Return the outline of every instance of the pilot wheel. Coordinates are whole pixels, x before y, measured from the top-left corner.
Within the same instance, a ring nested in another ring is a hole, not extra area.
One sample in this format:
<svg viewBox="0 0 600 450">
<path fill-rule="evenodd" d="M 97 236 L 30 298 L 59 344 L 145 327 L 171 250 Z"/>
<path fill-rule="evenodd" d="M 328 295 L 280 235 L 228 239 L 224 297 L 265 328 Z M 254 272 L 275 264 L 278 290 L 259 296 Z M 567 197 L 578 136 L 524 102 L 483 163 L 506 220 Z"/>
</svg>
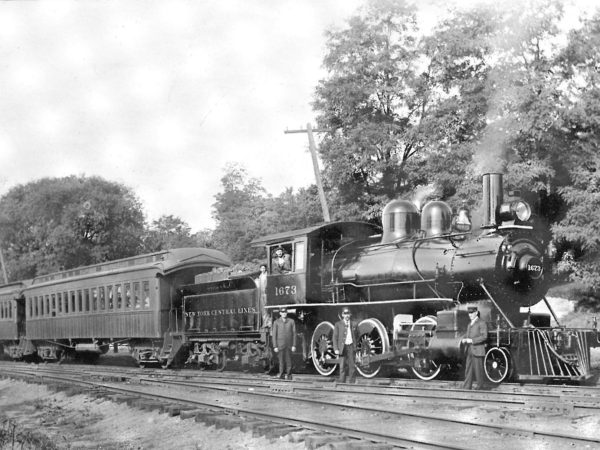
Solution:
<svg viewBox="0 0 600 450">
<path fill-rule="evenodd" d="M 510 353 L 507 349 L 499 347 L 493 347 L 488 350 L 484 359 L 484 369 L 486 377 L 493 383 L 500 383 L 506 380 L 510 375 L 512 366 L 511 364 Z"/>
</svg>

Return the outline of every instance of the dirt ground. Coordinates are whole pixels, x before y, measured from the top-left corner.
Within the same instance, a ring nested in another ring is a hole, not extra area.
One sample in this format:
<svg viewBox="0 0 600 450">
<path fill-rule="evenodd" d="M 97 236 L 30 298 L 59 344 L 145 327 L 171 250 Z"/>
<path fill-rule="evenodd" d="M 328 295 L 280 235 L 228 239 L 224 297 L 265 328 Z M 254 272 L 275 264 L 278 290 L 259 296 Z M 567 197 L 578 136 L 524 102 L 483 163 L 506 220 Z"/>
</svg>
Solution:
<svg viewBox="0 0 600 450">
<path fill-rule="evenodd" d="M 290 443 L 286 438 L 270 441 L 263 437 L 254 437 L 249 433 L 241 433 L 239 429 L 229 430 L 218 429 L 191 420 L 183 420 L 153 411 L 143 411 L 120 404 L 79 395 L 68 397 L 62 392 L 52 393 L 43 386 L 27 384 L 19 381 L 2 379 L 0 383 L 0 449 L 117 449 L 121 450 L 164 449 L 202 449 L 219 450 L 258 449 L 272 450 L 287 449 L 304 449 L 304 443 Z"/>
</svg>

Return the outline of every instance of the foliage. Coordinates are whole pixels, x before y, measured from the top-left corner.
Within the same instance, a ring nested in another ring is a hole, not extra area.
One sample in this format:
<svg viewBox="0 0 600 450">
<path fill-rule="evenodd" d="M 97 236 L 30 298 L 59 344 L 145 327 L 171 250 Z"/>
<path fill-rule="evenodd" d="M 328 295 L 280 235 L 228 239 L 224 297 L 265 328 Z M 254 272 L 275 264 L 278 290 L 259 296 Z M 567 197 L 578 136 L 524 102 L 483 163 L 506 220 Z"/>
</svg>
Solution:
<svg viewBox="0 0 600 450">
<path fill-rule="evenodd" d="M 144 251 L 149 253 L 166 249 L 189 247 L 193 247 L 197 245 L 197 241 L 190 233 L 191 229 L 188 224 L 184 222 L 181 218 L 170 215 L 166 216 L 162 216 L 157 220 L 153 221 L 149 227 L 143 240 Z"/>
<path fill-rule="evenodd" d="M 140 203 L 131 190 L 120 184 L 104 180 L 98 177 L 79 177 L 72 176 L 63 178 L 46 178 L 13 188 L 0 199 L 0 215 L 2 219 L 2 247 L 10 280 L 25 279 L 59 270 L 130 256 L 139 252 L 143 232 L 144 220 Z"/>
<path fill-rule="evenodd" d="M 419 125 L 426 107 L 420 88 L 417 66 L 418 60 L 415 10 L 401 1 L 369 1 L 365 14 L 352 17 L 346 30 L 329 32 L 324 64 L 328 72 L 328 77 L 320 81 L 316 89 L 314 108 L 319 112 L 318 121 L 320 127 L 332 130 L 321 143 L 320 152 L 324 165 L 325 177 L 337 197 L 352 210 L 367 211 L 371 206 L 395 195 L 401 190 L 405 179 L 404 164 L 420 147 Z"/>
<path fill-rule="evenodd" d="M 277 197 L 267 196 L 260 180 L 249 177 L 245 168 L 237 164 L 229 164 L 225 169 L 225 174 L 221 179 L 223 191 L 216 196 L 216 201 L 213 206 L 213 215 L 218 224 L 213 234 L 213 245 L 229 254 L 234 262 L 257 262 L 264 258 L 263 249 L 250 247 L 252 240 L 266 235 L 310 226 L 322 221 L 320 206 L 316 187 L 312 186 L 306 189 L 300 189 L 296 194 L 290 188 Z"/>
</svg>

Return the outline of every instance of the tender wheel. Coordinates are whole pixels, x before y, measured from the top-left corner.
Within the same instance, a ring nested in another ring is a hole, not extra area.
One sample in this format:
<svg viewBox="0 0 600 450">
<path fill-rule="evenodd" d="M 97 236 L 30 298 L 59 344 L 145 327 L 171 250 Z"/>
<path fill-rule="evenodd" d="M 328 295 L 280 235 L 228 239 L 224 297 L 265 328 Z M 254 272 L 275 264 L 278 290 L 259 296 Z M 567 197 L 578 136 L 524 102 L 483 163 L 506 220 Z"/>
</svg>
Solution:
<svg viewBox="0 0 600 450">
<path fill-rule="evenodd" d="M 373 378 L 380 372 L 382 363 L 381 361 L 373 362 L 368 365 L 361 365 L 359 362 L 361 357 L 369 355 L 379 355 L 389 351 L 389 339 L 384 326 L 379 320 L 370 318 L 360 322 L 358 327 L 359 333 L 359 337 L 356 349 L 357 361 L 356 369 L 364 378 Z"/>
<path fill-rule="evenodd" d="M 429 381 L 434 379 L 441 373 L 442 365 L 430 359 L 424 354 L 415 353 L 413 364 L 411 368 L 414 375 L 420 379 L 425 381 Z M 434 316 L 427 316 L 419 318 L 412 326 L 411 331 L 425 332 L 425 343 L 427 346 L 428 339 L 432 337 L 437 326 L 437 318 Z M 415 343 L 419 340 L 423 339 L 419 333 L 419 336 L 414 335 L 412 339 Z M 409 336 L 409 342 L 411 339 L 410 334 Z"/>
<path fill-rule="evenodd" d="M 334 327 L 330 322 L 321 322 L 316 328 L 312 336 L 311 343 L 311 355 L 314 366 L 319 373 L 324 376 L 330 376 L 337 369 L 337 364 L 327 364 L 327 360 L 336 358 L 333 348 L 332 339 Z"/>
<path fill-rule="evenodd" d="M 484 360 L 484 368 L 487 378 L 493 383 L 500 383 L 508 378 L 511 368 L 510 355 L 507 349 L 497 347 L 493 347 L 487 351 Z"/>
</svg>

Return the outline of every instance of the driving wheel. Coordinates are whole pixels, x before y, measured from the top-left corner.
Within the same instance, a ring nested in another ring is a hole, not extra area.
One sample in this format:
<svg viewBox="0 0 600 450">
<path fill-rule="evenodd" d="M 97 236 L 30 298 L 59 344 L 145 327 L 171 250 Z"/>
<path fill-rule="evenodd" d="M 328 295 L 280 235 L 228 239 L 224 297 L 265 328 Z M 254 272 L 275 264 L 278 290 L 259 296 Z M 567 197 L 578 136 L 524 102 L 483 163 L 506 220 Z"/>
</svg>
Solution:
<svg viewBox="0 0 600 450">
<path fill-rule="evenodd" d="M 361 359 L 366 356 L 371 356 L 380 355 L 389 351 L 389 339 L 384 326 L 379 320 L 370 318 L 360 322 L 358 327 L 359 335 L 356 351 L 356 369 L 364 378 L 373 378 L 381 371 L 382 365 L 382 361 L 371 362 L 370 364 L 364 365 L 360 363 Z"/>
<path fill-rule="evenodd" d="M 330 376 L 335 370 L 338 364 L 329 364 L 327 360 L 336 358 L 333 348 L 332 339 L 334 327 L 330 322 L 325 321 L 318 325 L 313 333 L 311 341 L 311 355 L 314 366 L 319 373 L 324 376 Z"/>
</svg>

